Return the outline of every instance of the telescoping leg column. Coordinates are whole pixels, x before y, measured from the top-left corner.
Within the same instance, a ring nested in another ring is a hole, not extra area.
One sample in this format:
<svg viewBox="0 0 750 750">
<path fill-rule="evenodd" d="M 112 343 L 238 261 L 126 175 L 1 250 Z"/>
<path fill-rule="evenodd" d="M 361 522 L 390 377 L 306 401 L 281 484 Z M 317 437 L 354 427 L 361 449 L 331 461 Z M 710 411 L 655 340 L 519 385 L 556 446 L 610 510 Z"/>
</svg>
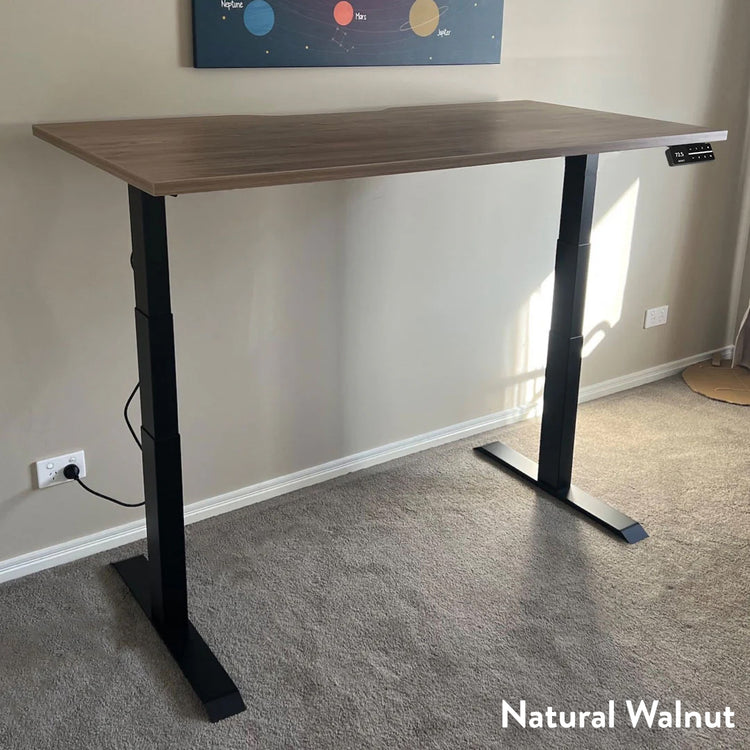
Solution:
<svg viewBox="0 0 750 750">
<path fill-rule="evenodd" d="M 180 439 L 178 431 L 174 336 L 170 296 L 165 205 L 164 197 L 154 197 L 130 186 L 129 191 L 136 306 L 135 312 L 142 424 L 141 434 L 147 533 L 148 560 L 143 555 L 113 563 L 197 694 L 212 721 L 217 721 L 245 710 L 245 705 L 236 686 L 188 618 Z"/>
<path fill-rule="evenodd" d="M 598 155 L 586 155 L 566 158 L 562 205 L 560 237 L 556 253 L 552 322 L 549 338 L 539 456 L 538 465 L 500 442 L 496 442 L 476 448 L 479 453 L 517 474 L 537 487 L 574 507 L 632 544 L 649 536 L 640 524 L 606 503 L 591 496 L 571 484 L 573 456 L 583 341 L 583 318 L 598 160 Z"/>
</svg>

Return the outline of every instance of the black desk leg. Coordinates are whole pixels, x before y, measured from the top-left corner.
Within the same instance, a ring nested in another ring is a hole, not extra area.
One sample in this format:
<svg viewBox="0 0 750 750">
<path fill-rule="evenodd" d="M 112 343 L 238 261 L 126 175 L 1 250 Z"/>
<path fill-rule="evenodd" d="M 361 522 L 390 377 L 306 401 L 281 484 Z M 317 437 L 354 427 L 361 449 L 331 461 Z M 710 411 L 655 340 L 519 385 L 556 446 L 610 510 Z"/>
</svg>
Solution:
<svg viewBox="0 0 750 750">
<path fill-rule="evenodd" d="M 574 507 L 631 543 L 635 543 L 649 536 L 640 524 L 603 502 L 592 497 L 571 484 L 575 432 L 583 340 L 583 318 L 598 160 L 598 155 L 567 157 L 563 191 L 560 237 L 557 247 L 552 319 L 547 360 L 539 459 L 538 465 L 501 443 L 496 442 L 475 449 L 481 454 L 518 474 L 539 488 Z"/>
<path fill-rule="evenodd" d="M 154 197 L 130 186 L 129 193 L 136 305 L 135 312 L 142 423 L 143 468 L 147 532 L 148 559 L 138 556 L 114 564 L 204 705 L 210 719 L 217 721 L 245 710 L 245 705 L 237 688 L 188 618 L 180 441 L 178 430 L 174 337 L 170 298 L 165 202 L 163 197 Z"/>
</svg>

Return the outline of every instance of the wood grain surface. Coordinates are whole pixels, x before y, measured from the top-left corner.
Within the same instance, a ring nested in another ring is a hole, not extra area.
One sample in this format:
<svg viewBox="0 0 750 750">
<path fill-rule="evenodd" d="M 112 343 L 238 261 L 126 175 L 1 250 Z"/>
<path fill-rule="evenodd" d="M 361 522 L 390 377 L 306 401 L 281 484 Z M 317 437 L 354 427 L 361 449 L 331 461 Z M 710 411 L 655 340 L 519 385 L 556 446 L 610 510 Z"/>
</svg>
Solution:
<svg viewBox="0 0 750 750">
<path fill-rule="evenodd" d="M 529 101 L 511 101 L 384 109 L 380 110 L 306 115 L 245 115 L 81 122 L 33 125 L 34 135 L 156 196 L 391 174 L 703 142 L 726 140 L 727 131 Z"/>
</svg>

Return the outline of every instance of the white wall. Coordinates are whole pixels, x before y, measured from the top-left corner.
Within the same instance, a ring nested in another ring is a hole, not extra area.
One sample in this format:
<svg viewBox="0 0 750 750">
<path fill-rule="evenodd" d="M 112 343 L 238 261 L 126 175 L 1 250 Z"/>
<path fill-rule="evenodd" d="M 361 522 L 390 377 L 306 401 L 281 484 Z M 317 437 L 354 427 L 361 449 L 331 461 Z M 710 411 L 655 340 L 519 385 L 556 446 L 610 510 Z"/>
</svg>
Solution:
<svg viewBox="0 0 750 750">
<path fill-rule="evenodd" d="M 31 461 L 81 447 L 87 451 L 90 484 L 126 499 L 141 495 L 139 456 L 120 418 L 122 404 L 136 378 L 126 190 L 121 182 L 31 137 L 32 122 L 185 114 L 306 112 L 445 102 L 528 98 L 730 128 L 730 142 L 717 145 L 718 162 L 702 168 L 668 170 L 662 150 L 607 155 L 601 161 L 589 326 L 592 334 L 582 380 L 589 384 L 725 345 L 738 210 L 739 159 L 745 124 L 750 6 L 745 0 L 507 0 L 503 65 L 447 68 L 196 71 L 189 67 L 189 2 L 140 0 L 122 2 L 40 0 L 6 4 L 0 29 L 0 350 L 2 357 L 0 400 L 0 560 L 140 517 L 82 494 L 76 486 L 32 490 Z M 538 393 L 546 336 L 545 310 L 559 214 L 562 163 L 558 160 L 476 169 L 182 197 L 168 200 L 186 498 L 188 503 L 379 445 L 524 403 Z M 669 303 L 670 325 L 644 332 L 641 318 L 646 307 Z"/>
</svg>

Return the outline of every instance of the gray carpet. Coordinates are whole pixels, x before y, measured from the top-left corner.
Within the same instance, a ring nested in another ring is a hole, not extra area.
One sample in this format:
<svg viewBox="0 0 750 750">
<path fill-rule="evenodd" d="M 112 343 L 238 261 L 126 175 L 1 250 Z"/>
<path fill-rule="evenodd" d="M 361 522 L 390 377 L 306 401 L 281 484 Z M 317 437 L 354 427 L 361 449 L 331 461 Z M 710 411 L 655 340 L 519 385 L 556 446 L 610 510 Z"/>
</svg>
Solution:
<svg viewBox="0 0 750 750">
<path fill-rule="evenodd" d="M 105 563 L 143 550 L 140 543 L 0 586 L 0 748 L 471 748 L 750 747 L 750 584 L 750 409 L 705 400 L 674 378 L 582 406 L 575 467 L 579 485 L 643 522 L 652 537 L 632 548 L 476 457 L 469 448 L 497 435 L 528 455 L 535 455 L 539 427 L 533 421 L 425 452 L 188 527 L 189 581 L 193 619 L 237 681 L 249 711 L 212 726 L 117 576 Z M 529 708 L 600 709 L 610 697 L 618 702 L 618 725 L 613 730 L 502 730 L 501 699 L 529 701 Z M 736 730 L 632 730 L 620 706 L 626 699 L 655 699 L 702 710 L 735 709 Z"/>
</svg>

